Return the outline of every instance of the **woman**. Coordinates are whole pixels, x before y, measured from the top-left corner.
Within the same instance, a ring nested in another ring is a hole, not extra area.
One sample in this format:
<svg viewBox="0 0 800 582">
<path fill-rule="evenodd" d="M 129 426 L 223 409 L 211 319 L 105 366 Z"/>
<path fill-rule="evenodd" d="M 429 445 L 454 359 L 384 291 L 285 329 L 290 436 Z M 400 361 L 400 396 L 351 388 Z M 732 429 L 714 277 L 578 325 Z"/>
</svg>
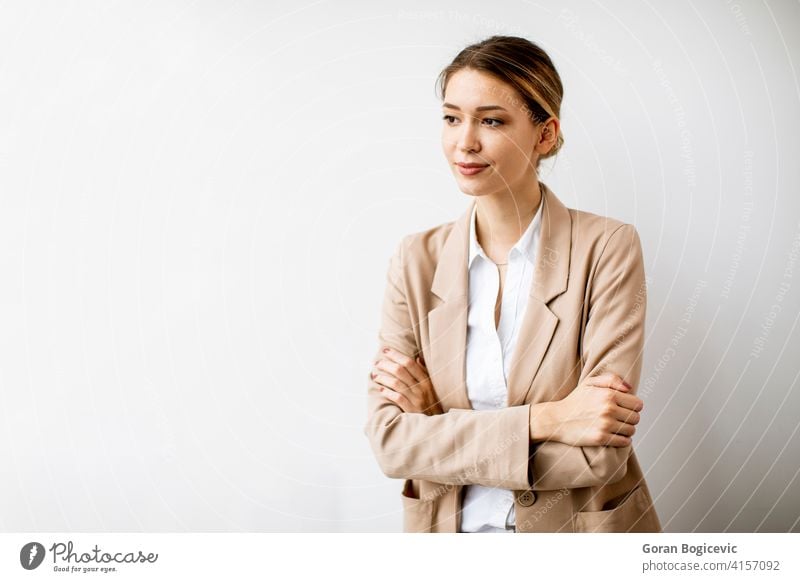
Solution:
<svg viewBox="0 0 800 582">
<path fill-rule="evenodd" d="M 631 443 L 644 403 L 635 395 L 641 372 L 646 300 L 645 275 L 639 236 L 632 224 L 565 207 L 538 177 L 539 161 L 553 155 L 562 146 L 559 115 L 564 88 L 548 55 L 536 45 L 519 37 L 495 36 L 464 49 L 439 77 L 443 111 L 442 149 L 461 190 L 474 200 L 458 220 L 403 238 L 390 261 L 376 361 L 369 380 L 366 434 L 386 476 L 403 479 L 404 531 L 415 532 L 658 532 L 661 526 Z"/>
</svg>

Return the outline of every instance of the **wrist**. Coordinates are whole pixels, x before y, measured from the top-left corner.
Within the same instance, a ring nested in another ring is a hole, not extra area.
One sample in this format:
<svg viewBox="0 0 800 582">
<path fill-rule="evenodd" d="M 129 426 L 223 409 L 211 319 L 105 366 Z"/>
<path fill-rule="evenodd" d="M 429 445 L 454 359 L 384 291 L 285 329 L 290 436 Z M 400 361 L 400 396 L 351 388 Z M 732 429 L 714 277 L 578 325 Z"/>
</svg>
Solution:
<svg viewBox="0 0 800 582">
<path fill-rule="evenodd" d="M 555 408 L 557 401 L 552 402 L 544 402 L 530 405 L 529 426 L 529 434 L 531 442 L 537 442 L 553 440 L 556 435 L 557 423 L 555 417 Z"/>
</svg>

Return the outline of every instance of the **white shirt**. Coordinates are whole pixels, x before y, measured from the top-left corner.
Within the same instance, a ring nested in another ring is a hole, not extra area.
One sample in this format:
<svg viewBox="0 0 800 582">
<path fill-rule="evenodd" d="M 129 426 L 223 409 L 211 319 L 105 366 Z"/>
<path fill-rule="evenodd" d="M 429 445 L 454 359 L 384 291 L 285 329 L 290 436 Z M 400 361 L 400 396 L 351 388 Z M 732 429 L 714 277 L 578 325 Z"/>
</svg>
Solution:
<svg viewBox="0 0 800 582">
<path fill-rule="evenodd" d="M 470 223 L 469 276 L 469 304 L 466 355 L 466 384 L 471 405 L 476 410 L 498 409 L 507 406 L 507 380 L 519 330 L 526 310 L 533 277 L 541 227 L 541 209 L 543 205 L 540 201 L 537 213 L 519 240 L 509 252 L 502 298 L 499 326 L 495 328 L 495 308 L 500 282 L 498 268 L 486 255 L 477 241 L 476 232 L 476 219 L 477 203 L 474 207 Z M 465 486 L 461 525 L 461 532 L 512 532 L 515 524 L 514 491 L 472 484 Z"/>
</svg>

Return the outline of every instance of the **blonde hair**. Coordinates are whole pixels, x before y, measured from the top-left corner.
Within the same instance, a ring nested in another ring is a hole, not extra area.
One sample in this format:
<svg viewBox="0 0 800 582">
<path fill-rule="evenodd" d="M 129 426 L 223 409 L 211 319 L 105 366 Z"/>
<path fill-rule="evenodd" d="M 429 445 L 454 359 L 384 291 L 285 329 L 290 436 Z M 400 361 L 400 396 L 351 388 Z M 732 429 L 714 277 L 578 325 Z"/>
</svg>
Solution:
<svg viewBox="0 0 800 582">
<path fill-rule="evenodd" d="M 536 126 L 553 117 L 560 120 L 560 109 L 563 98 L 563 86 L 559 75 L 550 58 L 544 50 L 533 42 L 521 37 L 495 35 L 485 40 L 468 46 L 461 51 L 448 66 L 443 69 L 437 80 L 438 97 L 443 100 L 447 84 L 451 76 L 457 71 L 469 68 L 487 73 L 508 84 L 516 91 L 517 95 L 507 95 L 506 99 L 512 101 L 512 105 L 523 109 Z M 564 142 L 560 126 L 555 145 L 547 153 L 540 156 L 538 161 L 555 155 L 561 148 Z M 515 103 L 520 97 L 523 104 Z"/>
</svg>

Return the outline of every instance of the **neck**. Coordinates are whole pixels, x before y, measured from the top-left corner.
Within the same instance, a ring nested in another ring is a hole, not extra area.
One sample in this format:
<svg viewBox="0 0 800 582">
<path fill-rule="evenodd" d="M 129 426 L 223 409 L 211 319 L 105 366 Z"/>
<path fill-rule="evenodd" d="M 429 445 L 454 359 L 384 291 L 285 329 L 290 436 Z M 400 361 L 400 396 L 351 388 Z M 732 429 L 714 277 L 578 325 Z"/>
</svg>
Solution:
<svg viewBox="0 0 800 582">
<path fill-rule="evenodd" d="M 530 224 L 538 209 L 542 198 L 538 180 L 534 180 L 531 186 L 522 193 L 499 192 L 478 197 L 476 201 L 476 236 L 481 247 L 489 254 L 494 250 L 506 250 L 513 246 L 521 237 Z"/>
</svg>

